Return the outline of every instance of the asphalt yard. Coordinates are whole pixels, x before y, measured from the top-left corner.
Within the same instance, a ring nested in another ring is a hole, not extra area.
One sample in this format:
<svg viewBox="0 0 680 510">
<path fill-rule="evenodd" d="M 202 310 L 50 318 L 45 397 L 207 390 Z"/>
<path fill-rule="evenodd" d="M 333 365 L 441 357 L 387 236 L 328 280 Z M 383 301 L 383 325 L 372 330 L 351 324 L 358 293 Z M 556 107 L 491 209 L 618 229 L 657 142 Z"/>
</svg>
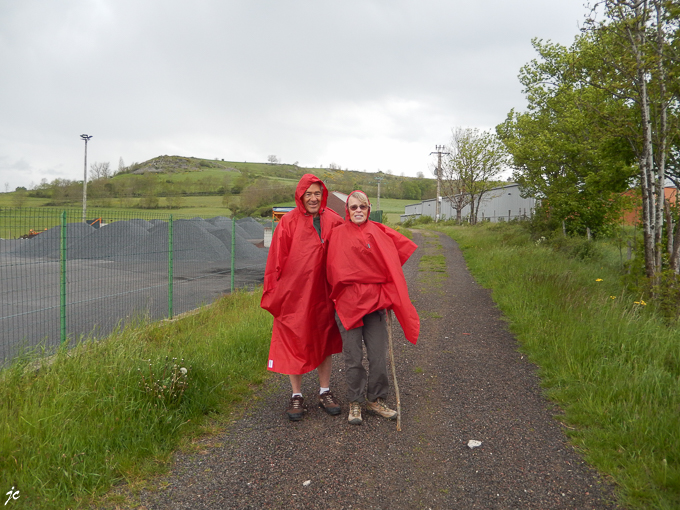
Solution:
<svg viewBox="0 0 680 510">
<path fill-rule="evenodd" d="M 110 333 L 116 327 L 140 318 L 159 320 L 169 316 L 171 307 L 174 316 L 211 302 L 231 289 L 232 221 L 228 218 L 219 217 L 211 219 L 177 220 L 173 222 L 172 295 L 169 290 L 169 229 L 166 221 L 136 219 L 111 223 L 97 229 L 83 223 L 68 224 L 65 250 L 67 263 L 61 268 L 61 234 L 58 226 L 33 238 L 24 240 L 0 240 L 0 364 L 12 359 L 23 349 L 45 347 L 48 351 L 59 345 L 61 336 L 61 315 L 64 311 L 67 336 L 75 340 L 89 336 L 100 337 Z M 263 239 L 264 227 L 251 218 L 237 221 L 234 242 L 234 287 L 251 287 L 262 283 L 268 250 L 255 245 Z M 62 311 L 62 290 L 66 305 Z M 65 277 L 62 289 L 62 270 Z"/>
</svg>

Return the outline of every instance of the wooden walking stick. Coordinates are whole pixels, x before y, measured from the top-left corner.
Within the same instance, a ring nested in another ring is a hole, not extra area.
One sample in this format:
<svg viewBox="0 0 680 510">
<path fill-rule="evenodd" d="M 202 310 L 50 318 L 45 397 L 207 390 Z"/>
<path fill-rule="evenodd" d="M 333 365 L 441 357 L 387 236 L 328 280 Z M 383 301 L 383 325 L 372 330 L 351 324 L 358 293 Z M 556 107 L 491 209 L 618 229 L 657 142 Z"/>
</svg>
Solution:
<svg viewBox="0 0 680 510">
<path fill-rule="evenodd" d="M 400 394 L 396 376 L 396 372 L 394 358 L 393 346 L 392 323 L 392 310 L 387 310 L 387 320 L 388 338 L 390 359 L 393 377 L 395 392 L 397 403 L 397 431 L 401 431 L 401 411 Z"/>
</svg>

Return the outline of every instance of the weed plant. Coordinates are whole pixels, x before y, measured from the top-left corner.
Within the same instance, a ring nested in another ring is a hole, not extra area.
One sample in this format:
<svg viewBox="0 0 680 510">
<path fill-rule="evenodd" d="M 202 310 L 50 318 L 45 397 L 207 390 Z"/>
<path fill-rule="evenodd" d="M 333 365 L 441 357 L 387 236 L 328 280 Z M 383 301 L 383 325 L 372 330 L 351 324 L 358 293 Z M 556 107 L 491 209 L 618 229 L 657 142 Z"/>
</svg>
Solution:
<svg viewBox="0 0 680 510">
<path fill-rule="evenodd" d="M 49 360 L 23 359 L 1 373 L 0 380 L 0 486 L 19 491 L 17 502 L 24 508 L 55 509 L 87 507 L 115 483 L 132 480 L 158 472 L 182 440 L 201 433 L 209 417 L 214 418 L 248 395 L 253 385 L 263 381 L 271 326 L 271 316 L 259 308 L 260 293 L 239 292 L 221 299 L 195 314 L 166 323 L 140 324 L 115 333 L 104 341 L 83 343 L 69 350 L 64 348 Z"/>
<path fill-rule="evenodd" d="M 680 332 L 641 296 L 627 293 L 621 279 L 621 263 L 616 245 L 606 240 L 595 241 L 588 249 L 579 240 L 562 243 L 537 242 L 522 225 L 485 225 L 474 227 L 437 227 L 455 239 L 463 249 L 468 266 L 481 284 L 492 289 L 494 298 L 505 315 L 524 352 L 538 365 L 541 379 L 548 396 L 559 404 L 564 413 L 556 417 L 567 426 L 566 432 L 588 461 L 617 484 L 621 505 L 627 508 L 680 508 Z"/>
</svg>

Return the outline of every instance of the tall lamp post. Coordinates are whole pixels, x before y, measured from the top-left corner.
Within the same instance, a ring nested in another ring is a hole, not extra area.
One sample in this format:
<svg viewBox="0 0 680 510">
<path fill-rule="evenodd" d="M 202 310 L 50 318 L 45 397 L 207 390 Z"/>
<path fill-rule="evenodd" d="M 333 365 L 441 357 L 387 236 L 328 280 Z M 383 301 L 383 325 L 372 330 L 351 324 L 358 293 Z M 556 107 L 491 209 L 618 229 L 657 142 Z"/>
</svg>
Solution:
<svg viewBox="0 0 680 510">
<path fill-rule="evenodd" d="M 83 134 L 82 133 L 81 138 L 85 143 L 84 168 L 83 191 L 82 219 L 86 223 L 86 211 L 87 189 L 87 146 L 88 142 L 92 137 L 91 135 Z"/>
<path fill-rule="evenodd" d="M 377 185 L 378 183 L 377 190 L 377 210 L 381 210 L 380 205 L 380 199 L 381 183 L 383 179 L 383 177 L 382 172 L 378 171 L 379 175 L 376 177 Z"/>
</svg>

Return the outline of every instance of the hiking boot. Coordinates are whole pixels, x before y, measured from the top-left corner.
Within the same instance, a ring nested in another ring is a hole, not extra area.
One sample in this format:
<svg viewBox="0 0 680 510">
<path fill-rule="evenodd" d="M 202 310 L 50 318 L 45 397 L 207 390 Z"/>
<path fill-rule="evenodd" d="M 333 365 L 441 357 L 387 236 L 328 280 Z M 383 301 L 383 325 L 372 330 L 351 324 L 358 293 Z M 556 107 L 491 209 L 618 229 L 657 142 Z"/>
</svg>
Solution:
<svg viewBox="0 0 680 510">
<path fill-rule="evenodd" d="M 301 420 L 304 414 L 307 410 L 302 396 L 294 396 L 290 398 L 289 407 L 287 413 L 288 417 L 290 421 L 297 421 Z"/>
<path fill-rule="evenodd" d="M 358 402 L 350 402 L 350 407 L 348 417 L 348 423 L 355 425 L 361 425 L 362 423 L 361 408 L 361 404 Z"/>
<path fill-rule="evenodd" d="M 319 395 L 319 406 L 331 415 L 339 415 L 341 412 L 341 408 L 339 404 L 335 398 L 330 390 L 329 390 Z"/>
<path fill-rule="evenodd" d="M 368 411 L 381 416 L 388 419 L 393 420 L 397 418 L 397 411 L 393 410 L 386 406 L 383 398 L 379 398 L 374 402 L 367 401 L 366 407 Z"/>
</svg>

